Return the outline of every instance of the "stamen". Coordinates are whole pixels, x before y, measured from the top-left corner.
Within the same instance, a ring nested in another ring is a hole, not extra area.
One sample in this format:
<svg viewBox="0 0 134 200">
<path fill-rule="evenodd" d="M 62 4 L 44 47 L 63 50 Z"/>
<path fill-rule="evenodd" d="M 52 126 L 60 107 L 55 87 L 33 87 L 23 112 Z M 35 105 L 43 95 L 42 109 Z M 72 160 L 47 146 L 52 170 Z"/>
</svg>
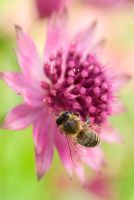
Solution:
<svg viewBox="0 0 134 200">
<path fill-rule="evenodd" d="M 62 110 L 69 110 L 78 111 L 84 120 L 88 115 L 91 121 L 97 123 L 103 123 L 111 111 L 109 108 L 113 100 L 113 92 L 111 87 L 109 87 L 110 84 L 108 83 L 106 73 L 101 64 L 99 64 L 95 57 L 89 54 L 83 60 L 82 53 L 77 51 L 77 46 L 73 44 L 70 47 L 65 61 L 63 64 L 62 54 L 63 56 L 63 50 L 59 50 L 55 55 L 51 55 L 49 62 L 44 64 L 44 71 L 47 77 L 50 79 L 51 85 L 42 80 L 41 87 L 48 91 L 47 93 L 47 97 L 44 98 L 44 102 L 51 106 L 53 110 L 57 113 Z M 58 83 L 60 76 L 64 77 L 63 78 L 62 82 Z M 63 66 L 65 67 L 64 76 L 63 74 Z"/>
<path fill-rule="evenodd" d="M 82 78 L 84 78 L 88 77 L 88 72 L 85 70 L 84 69 L 81 73 Z"/>
</svg>

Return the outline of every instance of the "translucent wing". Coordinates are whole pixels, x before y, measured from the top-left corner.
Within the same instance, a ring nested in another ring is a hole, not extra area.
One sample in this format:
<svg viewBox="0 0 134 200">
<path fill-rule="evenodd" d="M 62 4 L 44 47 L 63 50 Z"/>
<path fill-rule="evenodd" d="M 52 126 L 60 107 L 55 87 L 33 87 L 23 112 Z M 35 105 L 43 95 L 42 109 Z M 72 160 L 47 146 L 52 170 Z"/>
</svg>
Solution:
<svg viewBox="0 0 134 200">
<path fill-rule="evenodd" d="M 93 132 L 97 132 L 95 133 L 99 135 L 101 133 L 102 127 L 96 124 L 92 124 L 90 125 L 89 126 L 89 130 L 90 128 Z"/>
<path fill-rule="evenodd" d="M 80 165 L 81 160 L 82 152 L 80 148 L 81 148 L 79 144 L 76 142 L 75 138 L 71 137 L 73 136 L 66 135 L 67 140 L 69 148 L 71 158 L 72 162 L 75 167 L 78 167 L 79 163 Z"/>
<path fill-rule="evenodd" d="M 100 133 L 102 129 L 102 127 L 100 125 L 96 124 L 90 122 L 90 118 L 87 117 L 85 123 L 84 121 L 83 126 L 85 129 L 87 127 L 94 132 L 94 130 L 97 134 L 101 134 Z M 86 127 L 84 127 L 84 126 L 85 126 Z"/>
<path fill-rule="evenodd" d="M 115 129 L 112 128 L 114 127 L 112 127 L 108 124 L 104 124 L 101 128 L 101 134 L 100 132 L 101 138 L 101 139 L 111 143 L 117 143 L 118 144 L 123 142 L 123 139 Z"/>
</svg>

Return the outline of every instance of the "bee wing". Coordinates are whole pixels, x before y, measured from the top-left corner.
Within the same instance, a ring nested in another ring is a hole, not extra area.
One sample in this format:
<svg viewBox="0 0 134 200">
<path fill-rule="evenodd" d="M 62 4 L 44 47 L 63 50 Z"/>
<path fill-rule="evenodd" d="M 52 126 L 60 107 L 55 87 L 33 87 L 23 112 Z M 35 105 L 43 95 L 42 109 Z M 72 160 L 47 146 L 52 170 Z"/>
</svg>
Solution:
<svg viewBox="0 0 134 200">
<path fill-rule="evenodd" d="M 99 135 L 101 135 L 101 139 L 111 143 L 117 143 L 118 144 L 123 142 L 123 139 L 115 129 L 108 124 L 106 124 L 102 126 L 101 130 L 101 134 Z"/>
<path fill-rule="evenodd" d="M 79 145 L 76 141 L 75 138 L 72 137 L 68 135 L 66 135 L 67 140 L 69 148 L 71 159 L 74 166 L 77 167 L 79 164 L 81 160 L 81 153 Z"/>
<path fill-rule="evenodd" d="M 101 126 L 100 126 L 96 124 L 92 124 L 92 125 L 88 127 L 94 132 L 97 132 L 95 133 L 99 135 L 100 134 L 102 129 Z"/>
</svg>

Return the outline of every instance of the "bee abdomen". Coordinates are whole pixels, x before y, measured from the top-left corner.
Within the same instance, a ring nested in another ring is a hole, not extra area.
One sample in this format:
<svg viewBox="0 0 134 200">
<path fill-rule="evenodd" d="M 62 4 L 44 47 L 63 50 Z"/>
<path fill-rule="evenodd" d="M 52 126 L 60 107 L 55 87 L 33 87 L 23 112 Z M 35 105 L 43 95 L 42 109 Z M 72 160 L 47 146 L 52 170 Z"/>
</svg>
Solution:
<svg viewBox="0 0 134 200">
<path fill-rule="evenodd" d="M 95 133 L 91 132 L 92 136 L 92 138 L 86 145 L 86 147 L 94 147 L 98 145 L 100 141 L 100 140 L 99 136 Z"/>
<path fill-rule="evenodd" d="M 82 129 L 78 134 L 77 137 L 77 142 L 81 145 L 87 147 L 94 147 L 99 144 L 100 140 L 98 135 L 95 133 L 88 130 L 84 132 Z"/>
</svg>

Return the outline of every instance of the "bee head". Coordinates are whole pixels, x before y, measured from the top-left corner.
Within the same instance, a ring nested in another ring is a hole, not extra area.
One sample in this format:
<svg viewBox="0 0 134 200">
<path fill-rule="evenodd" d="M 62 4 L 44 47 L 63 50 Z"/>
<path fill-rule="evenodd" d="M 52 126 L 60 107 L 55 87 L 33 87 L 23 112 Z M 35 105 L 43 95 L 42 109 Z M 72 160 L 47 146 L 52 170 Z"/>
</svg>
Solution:
<svg viewBox="0 0 134 200">
<path fill-rule="evenodd" d="M 60 125 L 69 119 L 70 115 L 70 112 L 68 111 L 63 112 L 60 116 L 57 117 L 56 122 L 58 126 Z"/>
</svg>

